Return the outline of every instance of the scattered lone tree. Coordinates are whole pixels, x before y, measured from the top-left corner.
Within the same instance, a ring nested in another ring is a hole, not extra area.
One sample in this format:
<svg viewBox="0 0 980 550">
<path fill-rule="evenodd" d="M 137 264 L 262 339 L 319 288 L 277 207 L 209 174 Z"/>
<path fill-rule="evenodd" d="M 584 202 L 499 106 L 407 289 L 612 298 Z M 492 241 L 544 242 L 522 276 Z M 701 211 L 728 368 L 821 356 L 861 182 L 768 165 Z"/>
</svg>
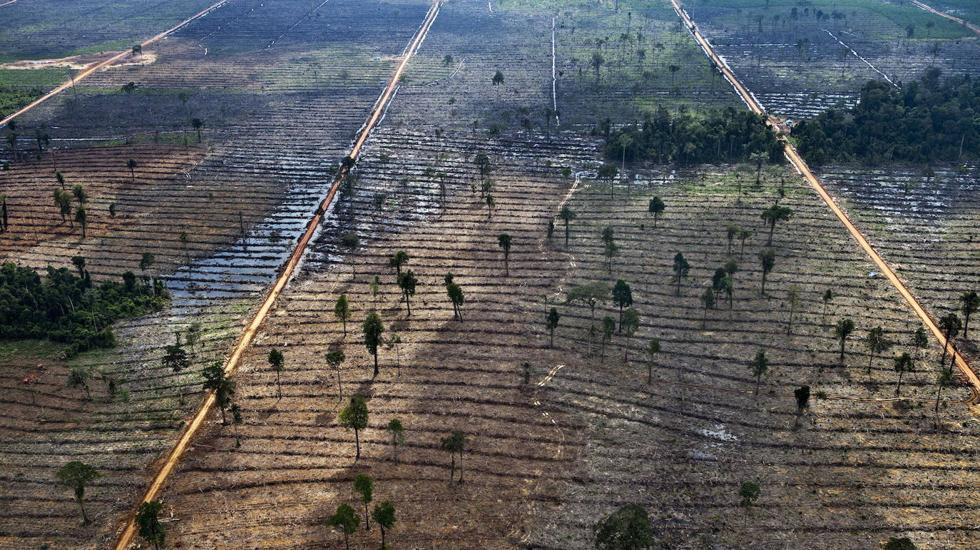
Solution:
<svg viewBox="0 0 980 550">
<path fill-rule="evenodd" d="M 343 533 L 346 550 L 350 550 L 349 536 L 356 532 L 359 521 L 353 508 L 347 504 L 340 504 L 333 515 L 328 520 L 328 525 L 338 529 Z"/>
<path fill-rule="evenodd" d="M 411 308 L 410 299 L 416 292 L 417 283 L 418 283 L 413 271 L 409 270 L 398 276 L 398 284 L 402 292 L 407 308 L 407 315 L 411 317 Z"/>
<path fill-rule="evenodd" d="M 773 270 L 775 261 L 775 251 L 771 248 L 767 247 L 760 251 L 759 256 L 762 270 L 761 289 L 761 294 L 765 297 L 765 286 L 768 274 Z"/>
<path fill-rule="evenodd" d="M 616 320 L 610 316 L 605 316 L 602 320 L 602 337 L 600 351 L 600 357 L 601 361 L 604 361 L 604 353 L 606 344 L 610 341 L 616 328 Z"/>
<path fill-rule="evenodd" d="M 205 390 L 213 391 L 222 416 L 222 425 L 227 425 L 225 410 L 230 406 L 235 389 L 235 382 L 227 378 L 220 362 L 215 362 L 210 366 L 203 369 L 204 384 L 203 386 Z"/>
<path fill-rule="evenodd" d="M 451 469 L 450 484 L 455 480 L 455 456 L 459 453 L 460 461 L 460 474 L 458 482 L 463 483 L 463 453 L 465 448 L 466 440 L 465 436 L 462 432 L 457 430 L 441 440 L 441 448 L 445 451 L 450 453 L 451 457 Z"/>
<path fill-rule="evenodd" d="M 941 369 L 940 373 L 937 377 L 937 391 L 934 412 L 936 416 L 936 421 L 938 422 L 939 407 L 940 403 L 942 390 L 946 387 L 951 386 L 954 382 L 953 368 L 950 366 Z"/>
<path fill-rule="evenodd" d="M 162 503 L 156 499 L 152 501 L 145 502 L 140 505 L 136 518 L 136 523 L 138 527 L 138 532 L 141 538 L 152 544 L 155 550 L 160 550 L 165 541 L 165 530 L 162 523 L 159 520 L 159 514 L 162 509 Z"/>
<path fill-rule="evenodd" d="M 398 447 L 405 441 L 404 428 L 402 422 L 398 419 L 391 419 L 387 425 L 386 429 L 391 436 L 391 440 L 393 451 L 393 456 L 396 462 L 398 461 Z"/>
<path fill-rule="evenodd" d="M 131 173 L 131 182 L 135 184 L 135 170 L 138 166 L 137 162 L 133 159 L 129 159 L 127 162 L 127 167 Z"/>
<path fill-rule="evenodd" d="M 707 311 L 714 308 L 716 303 L 715 292 L 713 288 L 705 288 L 701 298 L 704 307 L 702 321 L 702 328 L 703 330 L 706 326 Z"/>
<path fill-rule="evenodd" d="M 867 372 L 870 377 L 871 372 L 871 368 L 874 358 L 878 355 L 890 349 L 892 344 L 885 338 L 883 327 L 874 327 L 869 332 L 865 342 L 869 352 L 869 359 L 867 368 Z"/>
<path fill-rule="evenodd" d="M 342 387 L 340 367 L 346 358 L 344 352 L 340 349 L 332 349 L 326 353 L 325 358 L 328 364 L 337 371 L 338 391 L 338 400 L 342 400 Z"/>
<path fill-rule="evenodd" d="M 612 296 L 614 304 L 619 308 L 619 332 L 621 333 L 623 329 L 623 313 L 625 308 L 631 307 L 633 304 L 633 300 L 630 285 L 620 278 L 615 284 L 612 290 Z"/>
<path fill-rule="evenodd" d="M 560 318 L 560 316 L 556 308 L 552 307 L 546 319 L 546 326 L 549 331 L 550 335 L 550 340 L 549 347 L 553 347 L 554 335 L 555 330 L 558 326 Z"/>
<path fill-rule="evenodd" d="M 76 210 L 75 221 L 80 224 L 81 229 L 82 233 L 82 239 L 85 239 L 87 236 L 87 214 L 86 210 L 84 206 L 80 205 Z"/>
<path fill-rule="evenodd" d="M 921 354 L 921 350 L 925 349 L 929 346 L 929 341 L 925 329 L 919 326 L 913 334 L 911 341 L 912 345 L 916 350 L 917 357 Z"/>
<path fill-rule="evenodd" d="M 570 221 L 575 219 L 576 215 L 567 204 L 563 205 L 559 213 L 559 217 L 563 220 L 565 228 L 565 247 L 567 248 L 569 243 L 570 227 Z"/>
<path fill-rule="evenodd" d="M 746 481 L 741 484 L 739 495 L 742 499 L 740 504 L 743 506 L 752 506 L 761 494 L 761 489 L 757 482 L 750 481 Z"/>
<path fill-rule="evenodd" d="M 810 386 L 805 385 L 793 390 L 797 408 L 795 425 L 798 425 L 799 419 L 809 407 L 810 391 Z"/>
<path fill-rule="evenodd" d="M 88 383 L 89 375 L 88 371 L 82 367 L 74 367 L 70 369 L 69 374 L 66 380 L 66 386 L 70 388 L 83 388 L 86 394 L 86 398 L 90 400 L 92 399 Z"/>
<path fill-rule="evenodd" d="M 899 397 L 903 375 L 904 373 L 913 371 L 914 367 L 914 362 L 912 357 L 909 353 L 905 352 L 894 359 L 894 368 L 898 375 L 898 383 L 897 383 L 895 395 Z"/>
<path fill-rule="evenodd" d="M 939 319 L 939 327 L 944 335 L 944 339 L 943 354 L 940 363 L 941 367 L 944 363 L 950 344 L 959 332 L 962 326 L 961 322 L 955 313 L 950 313 Z"/>
<path fill-rule="evenodd" d="M 500 247 L 504 252 L 505 270 L 505 275 L 509 277 L 509 254 L 511 246 L 512 239 L 510 235 L 506 233 L 503 233 L 498 236 L 498 243 Z"/>
<path fill-rule="evenodd" d="M 674 277 L 676 285 L 676 295 L 679 296 L 682 282 L 684 278 L 686 278 L 689 272 L 690 266 L 686 259 L 684 257 L 682 253 L 678 252 L 674 257 L 673 264 Z"/>
<path fill-rule="evenodd" d="M 980 297 L 976 291 L 965 292 L 961 297 L 961 312 L 964 318 L 963 329 L 963 337 L 968 339 L 968 329 L 971 316 L 980 308 Z"/>
<path fill-rule="evenodd" d="M 353 486 L 356 492 L 360 495 L 364 508 L 365 530 L 370 530 L 370 526 L 368 512 L 369 503 L 373 500 L 373 479 L 364 474 L 358 474 L 355 478 Z"/>
<path fill-rule="evenodd" d="M 656 228 L 659 217 L 665 210 L 665 204 L 660 197 L 654 197 L 650 199 L 648 209 L 649 213 L 653 214 L 654 220 L 654 228 Z"/>
<path fill-rule="evenodd" d="M 642 550 L 651 547 L 654 541 L 653 532 L 648 514 L 642 506 L 635 504 L 630 504 L 622 507 L 597 523 L 594 529 L 595 547 L 599 550 Z"/>
<path fill-rule="evenodd" d="M 749 366 L 751 371 L 756 380 L 755 389 L 754 393 L 757 397 L 761 381 L 761 377 L 767 373 L 769 366 L 769 362 L 763 349 L 759 349 Z"/>
<path fill-rule="evenodd" d="M 334 313 L 337 319 L 342 322 L 344 338 L 347 335 L 346 324 L 350 316 L 350 311 L 349 302 L 346 294 L 342 294 L 337 300 L 335 304 Z"/>
<path fill-rule="evenodd" d="M 498 69 L 492 77 L 492 85 L 496 86 L 504 83 L 504 77 L 503 73 Z"/>
<path fill-rule="evenodd" d="M 340 411 L 339 418 L 340 424 L 347 429 L 352 429 L 355 434 L 355 441 L 356 447 L 355 462 L 359 461 L 360 453 L 359 432 L 367 427 L 368 419 L 368 409 L 364 398 L 359 395 L 354 395 L 347 406 Z"/>
<path fill-rule="evenodd" d="M 604 302 L 610 295 L 610 288 L 603 283 L 592 283 L 573 287 L 568 291 L 567 298 L 567 302 L 579 301 L 589 306 L 590 310 L 591 321 L 594 325 L 595 317 L 595 308 L 597 304 Z M 633 300 L 630 296 L 630 306 Z"/>
<path fill-rule="evenodd" d="M 790 308 L 787 329 L 787 335 L 792 334 L 792 328 L 796 310 L 799 305 L 800 298 L 799 297 L 799 288 L 794 285 L 789 288 L 787 295 L 787 299 Z"/>
<path fill-rule="evenodd" d="M 372 311 L 367 315 L 362 327 L 365 346 L 374 359 L 374 371 L 373 376 L 375 377 L 379 374 L 378 357 L 378 348 L 382 341 L 382 335 L 384 331 L 384 327 L 380 317 L 376 312 Z"/>
<path fill-rule="evenodd" d="M 446 286 L 447 294 L 453 306 L 454 320 L 462 320 L 461 308 L 464 302 L 464 294 L 460 286 L 454 282 L 452 273 L 448 273 L 446 277 Z"/>
<path fill-rule="evenodd" d="M 835 336 L 840 344 L 840 362 L 843 363 L 844 361 L 845 348 L 847 339 L 853 332 L 855 328 L 854 322 L 849 317 L 838 321 L 835 327 Z"/>
<path fill-rule="evenodd" d="M 624 355 L 624 362 L 628 362 L 628 355 L 630 347 L 631 338 L 634 336 L 640 325 L 640 314 L 632 307 L 626 310 L 620 322 L 620 328 L 626 335 L 626 345 Z"/>
<path fill-rule="evenodd" d="M 886 544 L 884 545 L 883 550 L 917 550 L 917 546 L 912 542 L 910 538 L 906 537 L 896 538 L 898 537 L 890 537 Z M 909 26 L 909 30 L 913 27 Z"/>
<path fill-rule="evenodd" d="M 381 550 L 387 549 L 386 542 L 386 531 L 392 528 L 396 522 L 395 509 L 393 505 L 390 501 L 384 501 L 373 508 L 372 515 L 373 518 L 380 528 L 381 536 Z"/>
<path fill-rule="evenodd" d="M 202 119 L 198 118 L 194 118 L 190 121 L 192 126 L 196 131 L 198 139 L 198 143 L 202 143 L 202 130 L 205 124 Z"/>
<path fill-rule="evenodd" d="M 87 464 L 77 461 L 71 461 L 66 464 L 55 473 L 59 483 L 73 490 L 74 497 L 79 507 L 84 525 L 88 525 L 90 521 L 84 506 L 84 498 L 86 486 L 93 481 L 101 477 L 101 474 L 93 467 Z"/>
<path fill-rule="evenodd" d="M 273 348 L 269 353 L 267 359 L 270 366 L 276 375 L 277 392 L 278 400 L 281 400 L 282 396 L 281 383 L 281 373 L 284 367 L 284 356 L 282 352 L 275 348 Z"/>
<path fill-rule="evenodd" d="M 661 349 L 661 343 L 658 338 L 654 338 L 649 343 L 647 348 L 648 360 L 648 375 L 647 384 L 652 385 L 652 372 L 655 361 L 656 355 L 660 353 Z"/>
<path fill-rule="evenodd" d="M 767 242 L 767 246 L 771 246 L 775 227 L 777 222 L 789 220 L 793 212 L 790 208 L 776 204 L 763 211 L 761 217 L 770 228 Z"/>
<path fill-rule="evenodd" d="M 404 264 L 408 262 L 409 258 L 408 254 L 402 250 L 398 250 L 389 260 L 389 266 L 396 270 L 396 276 L 401 276 L 401 269 Z"/>
</svg>

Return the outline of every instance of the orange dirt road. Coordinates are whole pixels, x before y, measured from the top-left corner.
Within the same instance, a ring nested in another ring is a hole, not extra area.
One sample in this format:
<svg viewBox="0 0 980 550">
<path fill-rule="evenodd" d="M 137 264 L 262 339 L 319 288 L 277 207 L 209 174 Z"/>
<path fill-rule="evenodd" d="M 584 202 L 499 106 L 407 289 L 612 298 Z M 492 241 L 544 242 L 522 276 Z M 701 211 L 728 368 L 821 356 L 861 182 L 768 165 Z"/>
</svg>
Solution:
<svg viewBox="0 0 980 550">
<path fill-rule="evenodd" d="M 35 108 L 60 93 L 72 87 L 79 81 L 102 69 L 110 66 L 130 55 L 131 51 L 124 51 L 113 55 L 105 60 L 91 64 L 70 79 L 0 121 L 1 128 L 17 117 Z M 170 28 L 140 43 L 141 47 L 145 48 L 159 41 L 194 21 L 208 14 L 226 4 L 229 0 L 221 0 Z"/>
<path fill-rule="evenodd" d="M 255 315 L 242 334 L 225 364 L 224 370 L 227 376 L 233 375 L 244 353 L 249 347 L 265 319 L 301 261 L 307 247 L 316 234 L 323 216 L 327 211 L 342 183 L 349 173 L 349 163 L 345 163 L 338 172 L 330 189 L 307 224 L 305 231 Z M 405 49 L 395 70 L 375 104 L 367 121 L 361 129 L 348 155 L 349 159 L 356 160 L 366 140 L 379 120 L 398 87 L 398 83 L 411 58 L 421 45 L 439 12 L 440 1 L 436 0 L 429 9 L 422 23 Z M 213 392 L 209 392 L 194 417 L 186 426 L 150 484 L 139 504 L 156 499 L 168 478 L 215 405 L 216 398 Z M 138 508 L 134 508 L 115 545 L 116 550 L 126 550 L 136 535 L 135 515 Z"/>
<path fill-rule="evenodd" d="M 730 68 L 716 53 L 708 41 L 700 32 L 692 19 L 676 0 L 670 0 L 673 7 L 706 55 L 730 83 L 741 98 L 753 112 L 767 117 L 767 122 L 783 144 L 785 156 L 824 201 L 878 268 L 905 299 L 916 314 L 942 345 L 946 345 L 946 338 L 932 317 L 914 296 L 910 290 L 878 253 L 856 226 L 852 223 L 847 215 L 837 204 L 794 147 L 784 135 L 784 125 L 775 117 L 767 114 L 764 109 L 751 92 L 738 79 Z M 960 353 L 954 350 L 953 354 L 956 365 L 972 387 L 974 402 L 980 397 L 980 379 Z"/>
</svg>

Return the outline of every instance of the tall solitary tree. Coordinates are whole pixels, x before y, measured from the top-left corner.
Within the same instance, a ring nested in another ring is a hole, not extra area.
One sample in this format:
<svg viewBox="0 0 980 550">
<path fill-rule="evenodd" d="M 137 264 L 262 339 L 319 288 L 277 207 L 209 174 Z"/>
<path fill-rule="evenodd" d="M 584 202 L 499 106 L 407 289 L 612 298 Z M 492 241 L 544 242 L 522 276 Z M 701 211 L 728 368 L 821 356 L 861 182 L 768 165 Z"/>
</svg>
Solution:
<svg viewBox="0 0 980 550">
<path fill-rule="evenodd" d="M 673 264 L 674 277 L 676 285 L 676 295 L 680 295 L 681 284 L 684 278 L 686 278 L 689 272 L 690 266 L 686 259 L 684 257 L 682 253 L 678 252 L 674 257 Z"/>
<path fill-rule="evenodd" d="M 546 319 L 546 326 L 549 331 L 550 337 L 549 347 L 553 347 L 554 336 L 555 330 L 558 326 L 560 318 L 560 316 L 556 308 L 552 307 Z"/>
<path fill-rule="evenodd" d="M 365 530 L 370 530 L 370 525 L 368 511 L 368 507 L 373 498 L 373 489 L 374 487 L 372 478 L 364 474 L 358 474 L 355 478 L 353 485 L 355 492 L 357 492 L 361 498 L 364 508 L 364 512 Z"/>
<path fill-rule="evenodd" d="M 647 383 L 648 385 L 652 384 L 652 372 L 655 361 L 656 355 L 660 353 L 661 349 L 661 343 L 659 338 L 653 338 L 649 343 L 647 348 L 648 360 L 648 376 Z"/>
<path fill-rule="evenodd" d="M 276 375 L 276 379 L 278 400 L 281 400 L 282 396 L 281 381 L 281 373 L 284 367 L 284 355 L 280 350 L 273 348 L 269 353 L 267 359 L 270 366 Z"/>
<path fill-rule="evenodd" d="M 389 266 L 396 270 L 396 276 L 401 276 L 401 269 L 404 264 L 408 262 L 409 258 L 408 254 L 402 250 L 398 250 L 389 260 Z"/>
<path fill-rule="evenodd" d="M 765 297 L 765 286 L 768 274 L 773 270 L 775 261 L 775 251 L 771 248 L 767 247 L 760 251 L 759 256 L 762 270 L 761 293 Z"/>
<path fill-rule="evenodd" d="M 944 335 L 944 339 L 943 354 L 939 365 L 943 365 L 950 345 L 952 341 L 957 335 L 962 327 L 962 324 L 958 317 L 954 313 L 950 313 L 939 319 L 939 327 Z"/>
<path fill-rule="evenodd" d="M 230 406 L 235 390 L 235 382 L 227 378 L 220 362 L 215 362 L 210 366 L 203 369 L 204 389 L 213 392 L 221 414 L 222 420 L 222 425 L 227 425 L 225 410 Z"/>
<path fill-rule="evenodd" d="M 462 456 L 465 448 L 466 438 L 462 432 L 457 430 L 452 432 L 450 435 L 442 439 L 440 445 L 442 449 L 451 454 L 451 469 L 450 484 L 455 480 L 455 456 L 459 453 L 460 461 L 460 474 L 458 482 L 463 483 L 463 460 Z"/>
<path fill-rule="evenodd" d="M 773 235 L 776 224 L 781 221 L 789 220 L 793 212 L 790 208 L 776 204 L 764 210 L 761 217 L 770 228 L 767 242 L 767 246 L 772 246 Z"/>
<path fill-rule="evenodd" d="M 338 400 L 342 400 L 342 387 L 340 367 L 346 359 L 345 354 L 342 349 L 336 348 L 337 349 L 332 349 L 326 353 L 325 358 L 327 364 L 335 370 L 337 374 L 338 388 Z"/>
<path fill-rule="evenodd" d="M 56 476 L 60 484 L 73 490 L 74 497 L 79 507 L 84 525 L 88 525 L 90 521 L 84 506 L 84 497 L 86 487 L 93 481 L 101 477 L 101 474 L 93 467 L 87 464 L 77 461 L 71 461 L 64 465 L 56 472 Z"/>
<path fill-rule="evenodd" d="M 137 162 L 133 159 L 129 159 L 127 162 L 127 167 L 131 173 L 131 182 L 135 183 L 135 170 L 138 166 Z"/>
<path fill-rule="evenodd" d="M 346 550 L 350 550 L 350 546 L 349 537 L 356 532 L 358 525 L 358 519 L 354 510 L 349 504 L 340 504 L 333 515 L 328 520 L 328 525 L 338 529 L 343 533 Z"/>
<path fill-rule="evenodd" d="M 384 331 L 384 327 L 380 317 L 376 312 L 372 311 L 367 315 L 362 327 L 365 346 L 374 359 L 374 371 L 373 376 L 375 377 L 379 374 L 378 357 L 378 348 L 382 341 L 382 335 Z"/>
<path fill-rule="evenodd" d="M 971 316 L 980 308 L 980 297 L 976 291 L 965 292 L 961 297 L 961 312 L 964 318 L 963 329 L 963 338 L 969 338 L 968 333 L 969 324 Z"/>
<path fill-rule="evenodd" d="M 402 292 L 406 304 L 408 317 L 411 317 L 411 308 L 410 299 L 416 292 L 416 288 L 418 282 L 412 270 L 407 270 L 407 271 L 398 276 L 398 284 Z"/>
<path fill-rule="evenodd" d="M 86 209 L 83 205 L 79 205 L 79 206 L 76 210 L 75 221 L 80 224 L 81 229 L 82 233 L 82 239 L 85 239 L 87 235 L 87 224 L 88 222 Z"/>
<path fill-rule="evenodd" d="M 702 329 L 706 328 L 707 313 L 709 309 L 714 309 L 716 301 L 714 288 L 705 288 L 701 298 L 703 306 Z"/>
<path fill-rule="evenodd" d="M 867 368 L 867 372 L 870 377 L 872 363 L 876 356 L 888 350 L 892 344 L 885 338 L 883 327 L 873 327 L 869 332 L 865 342 L 869 352 L 869 359 Z"/>
<path fill-rule="evenodd" d="M 569 243 L 570 227 L 570 221 L 575 219 L 576 215 L 574 211 L 566 204 L 562 206 L 558 216 L 563 220 L 565 228 L 565 247 L 567 248 Z"/>
<path fill-rule="evenodd" d="M 360 395 L 354 395 L 347 406 L 342 409 L 339 415 L 340 424 L 347 429 L 352 429 L 355 434 L 355 441 L 356 447 L 355 462 L 359 461 L 360 453 L 359 432 L 367 427 L 368 419 L 368 408 L 364 397 Z"/>
<path fill-rule="evenodd" d="M 620 323 L 620 328 L 626 335 L 626 345 L 624 353 L 624 362 L 628 362 L 628 354 L 629 352 L 631 339 L 639 328 L 640 324 L 640 318 L 639 314 L 634 308 L 630 307 L 624 313 Z"/>
<path fill-rule="evenodd" d="M 402 422 L 398 419 L 391 419 L 385 428 L 391 436 L 391 440 L 393 451 L 393 457 L 397 463 L 398 458 L 398 449 L 399 445 L 403 444 L 405 440 L 404 429 Z"/>
<path fill-rule="evenodd" d="M 630 285 L 620 278 L 615 284 L 612 290 L 612 296 L 614 304 L 619 308 L 619 332 L 621 333 L 623 329 L 623 315 L 624 309 L 633 306 L 633 300 Z"/>
<path fill-rule="evenodd" d="M 335 304 L 334 311 L 335 317 L 342 322 L 344 338 L 347 335 L 346 324 L 350 316 L 350 308 L 348 299 L 346 294 L 342 294 L 337 300 Z"/>
<path fill-rule="evenodd" d="M 147 502 L 143 502 L 140 506 L 136 518 L 139 536 L 151 544 L 156 550 L 160 550 L 165 541 L 165 529 L 163 525 L 159 520 L 159 515 L 163 506 L 159 499 Z"/>
<path fill-rule="evenodd" d="M 649 213 L 653 214 L 654 219 L 654 223 L 653 227 L 656 228 L 659 217 L 665 210 L 665 202 L 658 196 L 654 196 L 649 202 L 648 209 Z"/>
<path fill-rule="evenodd" d="M 844 358 L 846 342 L 848 338 L 853 332 L 855 328 L 854 322 L 849 317 L 838 321 L 835 327 L 835 335 L 840 344 L 840 362 L 844 363 Z"/>
<path fill-rule="evenodd" d="M 390 501 L 384 501 L 374 507 L 372 513 L 372 517 L 378 525 L 380 529 L 381 539 L 381 550 L 386 550 L 386 532 L 392 528 L 396 522 L 395 509 L 393 505 Z"/>
<path fill-rule="evenodd" d="M 899 397 L 902 383 L 903 373 L 910 372 L 914 369 L 914 363 L 913 359 L 909 353 L 905 352 L 894 359 L 894 368 L 898 375 L 898 383 L 897 383 L 895 395 Z"/>
<path fill-rule="evenodd" d="M 759 349 L 750 364 L 750 369 L 756 380 L 755 389 L 755 395 L 758 395 L 759 387 L 761 383 L 761 378 L 768 371 L 769 363 L 764 350 Z"/>
<path fill-rule="evenodd" d="M 505 275 L 509 277 L 509 254 L 511 247 L 512 239 L 510 235 L 506 233 L 503 233 L 498 236 L 498 243 L 504 254 L 505 270 Z"/>
<path fill-rule="evenodd" d="M 616 321 L 610 316 L 605 316 L 602 320 L 602 337 L 600 351 L 600 359 L 604 361 L 604 352 L 606 344 L 610 342 L 613 334 L 616 328 Z"/>
</svg>

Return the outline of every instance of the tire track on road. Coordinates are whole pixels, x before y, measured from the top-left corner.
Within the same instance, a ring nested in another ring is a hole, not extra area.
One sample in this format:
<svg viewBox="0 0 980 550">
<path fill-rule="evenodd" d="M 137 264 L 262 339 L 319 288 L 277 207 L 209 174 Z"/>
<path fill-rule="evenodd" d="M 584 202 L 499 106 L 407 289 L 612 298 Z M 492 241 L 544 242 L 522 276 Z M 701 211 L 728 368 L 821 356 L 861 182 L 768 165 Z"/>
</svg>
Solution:
<svg viewBox="0 0 980 550">
<path fill-rule="evenodd" d="M 418 50 L 427 35 L 439 12 L 441 0 L 435 0 L 403 53 L 402 58 L 373 107 L 367 122 L 362 126 L 347 156 L 338 171 L 330 189 L 308 222 L 305 230 L 289 258 L 280 270 L 279 274 L 250 323 L 246 327 L 225 363 L 226 376 L 232 376 L 245 352 L 250 346 L 278 298 L 298 268 L 307 248 L 317 234 L 321 223 L 342 183 L 360 154 L 366 140 L 379 121 L 398 86 L 399 81 L 411 58 Z M 169 476 L 173 471 L 196 434 L 204 424 L 216 401 L 214 393 L 209 391 L 195 415 L 185 428 L 157 472 L 142 498 L 132 510 L 115 545 L 116 550 L 126 550 L 136 534 L 135 516 L 139 505 L 157 498 Z"/>
<path fill-rule="evenodd" d="M 786 127 L 777 117 L 768 114 L 748 88 L 744 86 L 731 69 L 716 52 L 681 5 L 678 0 L 670 0 L 671 5 L 708 58 L 729 82 L 746 105 L 755 113 L 766 118 L 767 124 L 783 145 L 785 157 L 804 178 L 832 211 L 871 260 L 886 277 L 928 329 L 932 332 L 940 345 L 947 346 L 946 338 L 929 312 L 922 306 L 908 287 L 881 256 L 839 206 L 786 137 Z M 956 365 L 970 385 L 973 394 L 970 401 L 975 402 L 980 398 L 980 379 L 966 360 L 954 346 L 950 346 Z"/>
</svg>

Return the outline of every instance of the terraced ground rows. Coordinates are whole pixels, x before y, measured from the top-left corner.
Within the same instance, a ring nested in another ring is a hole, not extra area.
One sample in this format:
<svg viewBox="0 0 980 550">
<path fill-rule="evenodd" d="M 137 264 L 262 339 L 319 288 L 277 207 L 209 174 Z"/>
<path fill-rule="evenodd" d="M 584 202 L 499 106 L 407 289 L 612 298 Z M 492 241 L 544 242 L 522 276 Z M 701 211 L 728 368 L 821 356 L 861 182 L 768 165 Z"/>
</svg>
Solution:
<svg viewBox="0 0 980 550">
<path fill-rule="evenodd" d="M 860 87 L 868 80 L 889 79 L 895 83 L 917 79 L 927 67 L 937 66 L 946 74 L 976 74 L 977 42 L 971 31 L 945 19 L 926 13 L 912 6 L 876 1 L 862 1 L 849 6 L 832 2 L 815 2 L 802 7 L 793 2 L 766 2 L 752 0 L 722 7 L 702 0 L 694 0 L 683 4 L 700 28 L 740 78 L 771 113 L 794 120 L 814 115 L 838 103 L 854 104 Z M 912 37 L 907 34 L 911 25 Z"/>
<path fill-rule="evenodd" d="M 156 455 L 168 447 L 186 415 L 199 401 L 201 366 L 223 358 L 240 332 L 240 324 L 264 291 L 330 183 L 331 173 L 380 92 L 391 64 L 421 20 L 428 4 L 337 3 L 328 22 L 305 6 L 273 6 L 242 2 L 229 4 L 145 53 L 148 62 L 111 69 L 78 86 L 78 95 L 60 96 L 18 122 L 23 136 L 44 128 L 59 151 L 35 159 L 25 139 L 11 169 L 2 175 L 13 230 L 3 238 L 4 259 L 40 267 L 70 265 L 71 256 L 84 255 L 94 276 L 117 276 L 127 270 L 137 271 L 142 253 L 153 253 L 156 260 L 148 275 L 165 277 L 174 297 L 172 307 L 158 315 L 122 323 L 115 328 L 121 346 L 111 351 L 81 355 L 69 365 L 57 359 L 57 349 L 25 350 L 11 343 L 12 368 L 4 370 L 5 406 L 2 436 L 6 464 L 2 532 L 18 544 L 77 544 L 94 547 L 107 545 L 121 516 L 135 501 Z M 82 458 L 105 474 L 88 492 L 97 529 L 79 528 L 71 497 L 55 484 L 53 472 L 70 457 Z M 88 194 L 89 225 L 86 238 L 61 220 L 51 197 L 58 185 L 53 170 L 61 170 L 69 185 L 83 184 Z M 178 375 L 161 367 L 162 348 L 194 320 L 203 323 L 202 343 L 193 368 Z M 68 366 L 84 365 L 93 376 L 94 400 L 64 388 Z M 110 400 L 96 381 L 105 373 L 128 393 L 128 401 Z M 313 85 L 306 82 L 304 56 L 320 56 L 324 78 Z M 204 120 L 201 143 L 189 122 L 192 117 Z M 20 381 L 31 373 L 42 374 L 32 391 Z M 134 93 L 120 91 L 128 81 L 138 84 Z M 339 52 L 359 51 L 359 58 L 335 55 Z M 126 166 L 130 158 L 138 163 L 132 174 Z M 38 412 L 58 409 L 57 416 Z"/>
</svg>

